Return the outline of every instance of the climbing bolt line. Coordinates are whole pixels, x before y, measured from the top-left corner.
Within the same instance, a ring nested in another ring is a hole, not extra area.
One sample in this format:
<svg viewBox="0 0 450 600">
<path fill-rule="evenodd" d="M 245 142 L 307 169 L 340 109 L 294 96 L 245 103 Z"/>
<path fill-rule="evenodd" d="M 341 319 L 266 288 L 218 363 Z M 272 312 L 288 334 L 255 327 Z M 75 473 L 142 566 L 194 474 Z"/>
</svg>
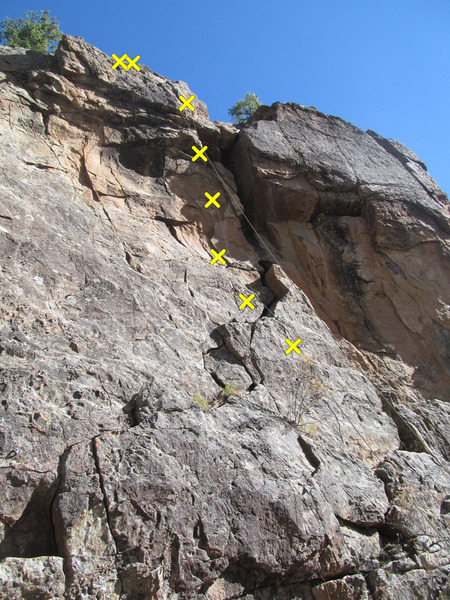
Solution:
<svg viewBox="0 0 450 600">
<path fill-rule="evenodd" d="M 238 200 L 236 200 L 235 196 L 220 174 L 211 160 L 207 162 L 211 164 L 211 166 L 229 198 L 231 205 L 239 216 L 243 216 L 246 221 L 252 230 L 274 261 L 284 273 L 284 270 L 279 261 L 275 256 L 262 237 L 255 228 L 245 213 Z M 354 430 L 374 456 L 376 453 L 362 434 L 355 426 L 350 419 L 350 424 Z M 189 119 L 196 132 L 198 138 L 201 139 L 195 121 L 190 115 L 188 116 L 183 113 L 183 116 L 189 126 Z M 281 321 L 275 313 L 266 305 L 266 309 L 281 325 Z M 333 410 L 326 400 L 325 404 L 334 417 L 337 418 Z M 336 403 L 336 405 L 345 418 L 347 416 L 340 405 Z M 290 292 L 295 283 L 291 280 L 287 291 Z M 224 235 L 224 231 L 222 221 L 220 221 Z M 220 219 L 219 209 L 217 209 L 218 213 Z"/>
<path fill-rule="evenodd" d="M 230 201 L 231 205 L 238 215 L 243 217 L 258 239 L 267 251 L 276 264 L 285 272 L 279 261 L 274 255 L 264 240 L 255 228 L 245 213 L 239 202 L 237 202 L 234 194 L 223 179 L 211 160 L 209 162 L 217 177 L 221 183 Z M 350 424 L 357 434 L 368 448 L 375 455 L 376 453 L 365 438 L 350 419 Z M 183 115 L 188 125 L 190 119 L 199 139 L 200 139 L 195 120 L 189 115 L 189 118 L 183 111 Z M 222 229 L 226 246 L 228 252 L 228 247 L 226 241 L 225 234 L 220 215 L 219 209 L 217 209 L 218 215 Z M 437 457 L 422 439 L 421 441 L 431 456 Z M 280 322 L 279 318 L 270 308 L 266 306 L 267 311 L 271 313 L 273 317 Z M 324 401 L 327 407 L 336 419 L 337 418 L 333 410 L 327 401 Z M 431 522 L 432 527 L 438 535 L 439 539 L 444 540 L 440 533 Z M 384 398 L 388 405 L 398 414 L 390 400 Z M 347 416 L 340 405 L 336 404 L 337 407 L 345 418 Z M 287 290 L 290 292 L 292 287 L 295 283 L 291 280 Z M 394 387 L 382 377 L 382 380 L 392 388 Z M 370 503 L 376 508 L 372 500 L 369 498 Z M 413 428 L 410 427 L 411 431 L 416 434 Z M 341 348 L 341 344 L 336 340 Z M 311 473 L 310 477 L 314 476 Z"/>
<path fill-rule="evenodd" d="M 242 208 L 239 204 L 235 204 L 236 199 L 234 193 L 230 189 L 217 170 L 213 163 L 211 161 L 211 165 L 217 176 L 221 182 L 225 190 L 231 201 L 231 204 L 238 214 L 243 217 L 251 228 L 254 233 L 278 266 L 282 269 L 282 267 L 279 261 L 272 252 L 269 247 L 250 221 Z M 295 285 L 291 279 L 291 283 L 288 289 L 293 285 Z"/>
<path fill-rule="evenodd" d="M 282 269 L 282 266 L 248 218 L 240 204 L 236 204 L 235 196 L 221 176 L 211 160 L 209 162 L 217 177 L 220 181 L 228 196 L 232 206 L 238 215 L 243 216 L 255 234 L 278 266 Z M 368 448 L 374 456 L 376 453 L 366 439 L 356 427 L 350 419 L 350 425 Z M 419 435 L 420 441 L 427 453 L 435 458 L 438 458 L 425 441 Z M 227 250 L 228 252 L 228 246 L 219 210 L 220 209 L 216 208 L 218 215 Z M 393 403 L 387 397 L 382 398 L 396 414 L 400 416 Z M 414 435 L 417 436 L 418 431 L 407 422 L 402 420 Z M 392 389 L 395 391 L 395 388 L 382 376 L 376 376 L 379 378 Z M 327 401 L 325 401 L 326 406 L 335 418 L 337 420 L 335 413 Z M 271 313 L 274 318 L 281 322 L 277 315 L 268 307 L 266 306 L 267 311 Z M 348 417 L 340 405 L 335 404 L 344 417 Z M 198 137 L 200 138 L 195 121 L 190 117 Z M 291 287 L 296 284 L 291 280 L 288 291 L 291 291 Z M 336 340 L 339 346 L 345 351 L 342 345 Z M 188 123 L 186 115 L 183 115 Z M 373 363 L 369 357 L 369 362 Z"/>
<path fill-rule="evenodd" d="M 221 216 L 220 215 L 220 209 L 216 206 L 217 213 L 224 241 L 225 247 L 227 252 L 229 252 L 229 249 L 224 227 Z M 191 118 L 191 121 L 193 125 L 196 132 L 197 136 L 201 143 L 201 139 L 196 126 L 195 121 L 195 120 Z M 189 126 L 189 120 L 187 115 L 183 112 L 182 115 L 184 118 L 188 126 Z M 211 162 L 212 165 L 212 161 L 207 161 Z"/>
<path fill-rule="evenodd" d="M 222 185 L 229 199 L 231 204 L 238 216 L 242 216 L 245 220 L 273 260 L 280 268 L 284 272 L 283 268 L 280 263 L 264 240 L 255 228 L 245 213 L 238 200 L 236 200 L 235 196 L 220 174 L 211 160 L 208 161 Z M 187 124 L 193 126 L 200 140 L 200 136 L 195 121 L 191 115 L 187 115 L 183 112 L 183 116 L 186 120 Z M 280 320 L 276 314 L 267 306 L 265 306 L 266 310 L 277 320 L 280 322 Z M 292 280 L 291 280 L 287 287 L 289 293 L 295 284 Z M 225 235 L 221 219 L 220 221 L 223 234 Z M 218 214 L 220 219 L 220 214 L 218 209 Z"/>
</svg>

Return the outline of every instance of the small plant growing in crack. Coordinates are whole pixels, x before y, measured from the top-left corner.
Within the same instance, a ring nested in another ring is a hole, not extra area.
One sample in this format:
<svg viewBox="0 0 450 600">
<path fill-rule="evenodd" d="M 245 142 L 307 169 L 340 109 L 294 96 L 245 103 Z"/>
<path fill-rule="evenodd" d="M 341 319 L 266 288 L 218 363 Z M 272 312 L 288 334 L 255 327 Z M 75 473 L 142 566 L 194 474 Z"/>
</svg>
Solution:
<svg viewBox="0 0 450 600">
<path fill-rule="evenodd" d="M 235 386 L 231 384 L 226 384 L 221 390 L 224 397 L 227 398 L 231 396 L 236 396 L 240 398 L 242 398 L 243 392 L 238 386 Z"/>
<path fill-rule="evenodd" d="M 330 388 L 324 382 L 313 365 L 311 359 L 304 353 L 300 363 L 300 368 L 290 379 L 288 385 L 282 389 L 282 394 L 286 401 L 286 406 L 283 415 L 288 422 L 298 427 L 305 434 L 310 435 L 318 429 L 318 424 L 306 423 L 304 419 L 306 413 L 330 392 Z"/>
<path fill-rule="evenodd" d="M 301 418 L 297 424 L 301 432 L 306 434 L 307 435 L 311 435 L 318 429 L 318 425 L 314 423 L 305 424 Z"/>
<path fill-rule="evenodd" d="M 208 399 L 203 396 L 199 395 L 201 394 L 196 394 L 192 399 L 195 403 L 199 405 L 203 410 L 208 410 L 211 408 L 211 404 Z"/>
</svg>

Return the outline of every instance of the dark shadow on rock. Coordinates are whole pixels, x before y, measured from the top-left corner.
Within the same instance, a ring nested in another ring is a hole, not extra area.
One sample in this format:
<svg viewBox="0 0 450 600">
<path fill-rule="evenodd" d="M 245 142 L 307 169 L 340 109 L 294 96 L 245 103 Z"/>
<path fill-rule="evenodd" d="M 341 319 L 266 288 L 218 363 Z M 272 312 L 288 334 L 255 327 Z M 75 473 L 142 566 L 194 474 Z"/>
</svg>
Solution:
<svg viewBox="0 0 450 600">
<path fill-rule="evenodd" d="M 0 46 L 0 70 L 6 72 L 13 72 L 26 74 L 33 70 L 47 70 L 52 71 L 57 69 L 57 62 L 55 56 L 52 54 L 41 53 L 23 48 L 14 48 L 6 46 Z"/>
<path fill-rule="evenodd" d="M 57 478 L 50 486 L 46 482 L 36 487 L 20 518 L 10 527 L 6 526 L 4 538 L 0 545 L 0 560 L 9 557 L 29 558 L 43 556 L 58 556 L 57 551 L 53 525 L 51 517 L 51 505 L 58 483 Z"/>
</svg>

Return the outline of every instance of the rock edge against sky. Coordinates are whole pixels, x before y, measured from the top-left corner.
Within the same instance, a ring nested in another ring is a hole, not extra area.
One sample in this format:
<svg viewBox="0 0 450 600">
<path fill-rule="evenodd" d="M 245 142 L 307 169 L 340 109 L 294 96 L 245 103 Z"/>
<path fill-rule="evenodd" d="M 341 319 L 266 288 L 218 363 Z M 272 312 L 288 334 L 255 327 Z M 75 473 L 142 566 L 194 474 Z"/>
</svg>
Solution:
<svg viewBox="0 0 450 600">
<path fill-rule="evenodd" d="M 190 116 L 179 113 L 179 95 L 191 96 L 187 83 L 170 81 L 141 65 L 141 72 L 112 69 L 112 59 L 79 38 L 64 36 L 54 57 L 0 47 L 0 242 L 1 246 L 0 415 L 0 471 L 2 495 L 0 521 L 0 598 L 131 600 L 170 599 L 322 600 L 447 598 L 449 594 L 450 429 L 449 410 L 449 203 L 418 157 L 401 144 L 304 106 L 277 103 L 260 109 L 244 128 L 211 122 L 201 101 Z M 289 419 L 305 373 L 328 388 L 294 426 Z M 205 192 L 221 194 L 220 220 L 216 208 L 205 209 Z M 208 162 L 192 161 L 192 146 L 208 145 Z M 211 264 L 211 249 L 226 249 L 227 265 Z M 301 339 L 301 354 L 285 354 L 285 339 Z M 255 309 L 239 310 L 239 294 L 254 295 Z M 201 397 L 212 404 L 207 410 L 193 399 Z"/>
</svg>

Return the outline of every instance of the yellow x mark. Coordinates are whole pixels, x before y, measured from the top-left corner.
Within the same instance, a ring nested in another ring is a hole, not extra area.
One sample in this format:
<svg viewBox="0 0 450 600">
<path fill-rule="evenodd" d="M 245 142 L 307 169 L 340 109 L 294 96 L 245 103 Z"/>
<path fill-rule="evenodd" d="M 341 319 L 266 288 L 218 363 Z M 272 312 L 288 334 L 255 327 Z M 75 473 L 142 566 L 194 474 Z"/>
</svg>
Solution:
<svg viewBox="0 0 450 600">
<path fill-rule="evenodd" d="M 256 308 L 254 306 L 250 301 L 255 297 L 255 294 L 251 294 L 247 299 L 243 294 L 239 294 L 239 297 L 244 301 L 239 307 L 240 311 L 241 310 L 247 305 L 252 309 Z"/>
<path fill-rule="evenodd" d="M 224 248 L 220 253 L 216 253 L 212 248 L 210 251 L 214 256 L 215 257 L 211 260 L 210 264 L 214 264 L 218 259 L 222 264 L 226 265 L 226 261 L 220 257 L 227 251 Z"/>
<path fill-rule="evenodd" d="M 194 98 L 195 100 L 195 95 L 191 95 L 189 99 L 187 100 L 185 99 L 183 95 L 179 95 L 179 99 L 183 101 L 183 104 L 179 107 L 179 111 L 181 112 L 187 107 L 192 111 L 196 110 L 193 108 L 195 107 L 192 107 L 191 103 Z"/>
<path fill-rule="evenodd" d="M 301 351 L 296 347 L 301 341 L 301 339 L 297 339 L 295 343 L 292 343 L 289 339 L 285 339 L 286 343 L 290 346 L 285 352 L 286 355 L 290 353 L 293 349 L 294 350 L 299 354 L 301 354 Z"/>
<path fill-rule="evenodd" d="M 130 56 L 129 58 L 127 54 L 125 54 L 120 58 L 118 58 L 116 54 L 113 53 L 112 56 L 117 62 L 112 66 L 112 69 L 116 69 L 120 64 L 127 72 L 132 66 L 137 70 L 140 71 L 140 66 L 136 65 L 136 61 L 140 59 L 140 55 L 136 56 L 134 60 L 131 61 Z M 124 59 L 128 60 L 129 64 L 127 65 L 124 64 Z"/>
<path fill-rule="evenodd" d="M 192 159 L 192 161 L 196 161 L 198 157 L 201 157 L 205 162 L 208 160 L 207 157 L 203 156 L 203 153 L 207 150 L 207 146 L 202 147 L 201 151 L 197 149 L 196 146 L 192 146 L 192 148 L 196 153 L 196 154 Z"/>
<path fill-rule="evenodd" d="M 209 193 L 205 192 L 205 196 L 210 200 L 205 204 L 205 208 L 208 208 L 212 203 L 218 208 L 220 208 L 220 204 L 217 202 L 216 201 L 216 197 L 217 199 L 220 195 L 220 192 L 219 192 L 213 197 L 211 197 L 211 195 Z"/>
</svg>

